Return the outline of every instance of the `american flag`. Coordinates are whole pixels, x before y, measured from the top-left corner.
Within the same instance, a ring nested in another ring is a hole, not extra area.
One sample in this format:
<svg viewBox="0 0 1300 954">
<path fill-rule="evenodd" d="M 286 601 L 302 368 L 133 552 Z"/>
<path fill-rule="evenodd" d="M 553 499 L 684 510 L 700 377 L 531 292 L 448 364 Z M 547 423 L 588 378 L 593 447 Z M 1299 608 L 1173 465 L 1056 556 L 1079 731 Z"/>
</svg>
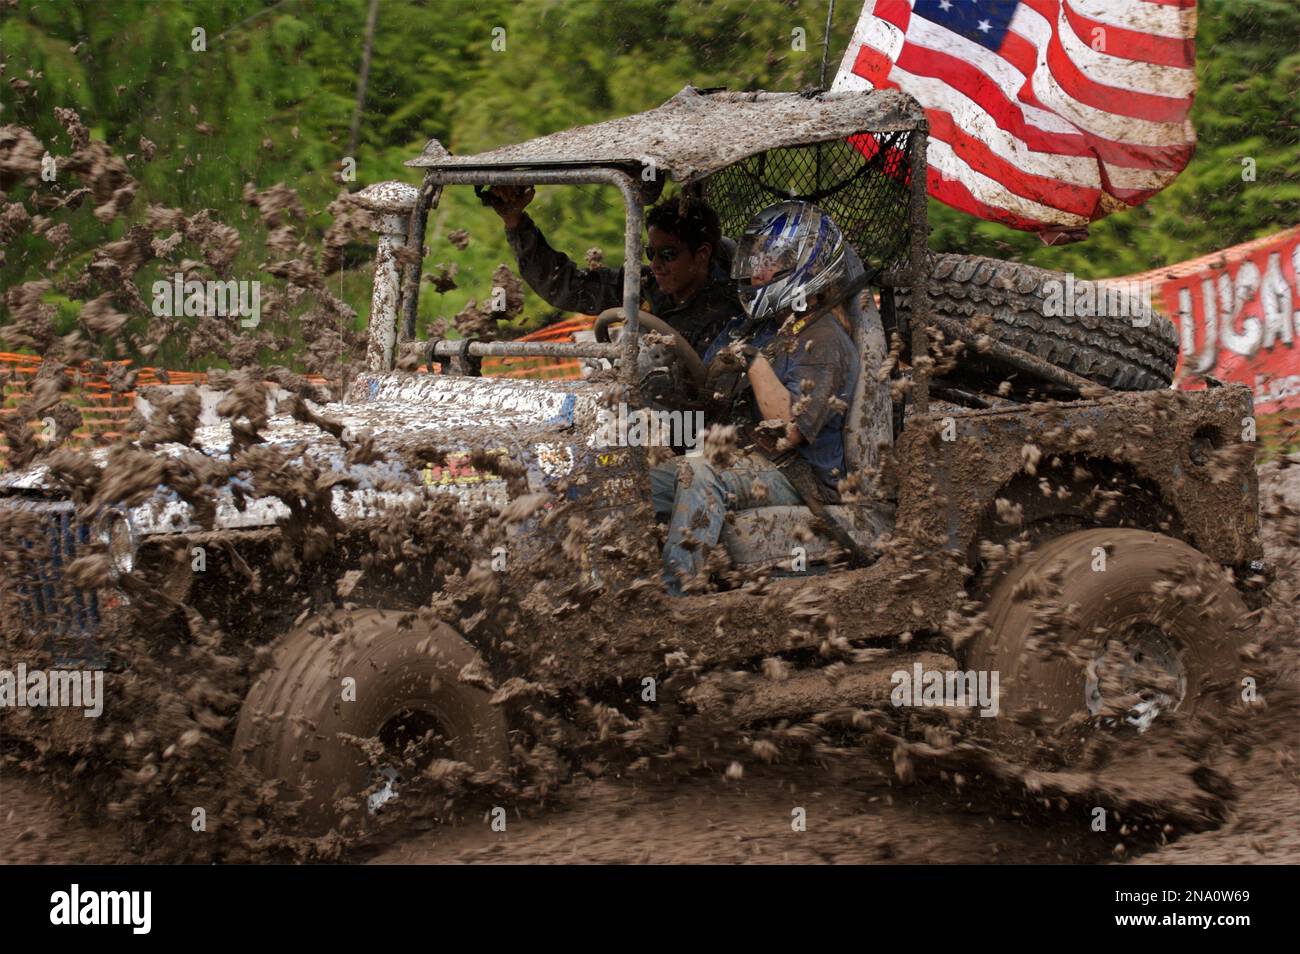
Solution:
<svg viewBox="0 0 1300 954">
<path fill-rule="evenodd" d="M 1023 230 L 1082 238 L 1089 222 L 1126 207 L 1139 205 L 1172 181 L 1188 162 L 1196 144 L 1189 113 L 1195 90 L 1195 0 L 868 0 L 834 82 L 833 90 L 897 88 L 914 96 L 925 109 L 930 126 L 927 185 L 931 195 L 955 208 Z"/>
</svg>

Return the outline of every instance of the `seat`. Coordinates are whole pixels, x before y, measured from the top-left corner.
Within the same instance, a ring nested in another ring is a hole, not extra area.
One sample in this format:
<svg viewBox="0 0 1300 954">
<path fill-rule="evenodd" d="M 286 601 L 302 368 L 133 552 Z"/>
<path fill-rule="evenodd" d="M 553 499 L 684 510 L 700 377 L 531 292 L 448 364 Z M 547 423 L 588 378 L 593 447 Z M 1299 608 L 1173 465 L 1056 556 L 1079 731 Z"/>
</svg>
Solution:
<svg viewBox="0 0 1300 954">
<path fill-rule="evenodd" d="M 878 472 L 880 451 L 893 443 L 892 410 L 888 382 L 879 382 L 877 373 L 886 358 L 885 338 L 881 318 L 869 291 L 864 291 L 849 311 L 853 326 L 853 339 L 861 360 L 860 373 L 843 420 L 846 464 L 850 471 Z M 794 568 L 795 547 L 803 547 L 807 567 L 826 562 L 836 547 L 832 539 L 812 531 L 814 517 L 807 506 L 779 506 L 739 511 L 728 515 L 720 539 L 737 568 L 800 572 Z M 893 525 L 893 505 L 867 500 L 828 506 L 827 511 L 865 551 L 871 551 L 876 540 Z M 849 278 L 859 274 L 862 267 L 855 252 L 850 257 Z"/>
</svg>

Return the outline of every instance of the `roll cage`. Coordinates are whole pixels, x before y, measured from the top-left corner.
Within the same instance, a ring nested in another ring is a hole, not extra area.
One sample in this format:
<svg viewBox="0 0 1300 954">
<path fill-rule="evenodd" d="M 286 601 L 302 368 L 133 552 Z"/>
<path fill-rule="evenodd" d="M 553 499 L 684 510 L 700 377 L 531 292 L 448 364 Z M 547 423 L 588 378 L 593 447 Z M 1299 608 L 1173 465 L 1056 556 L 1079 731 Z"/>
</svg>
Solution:
<svg viewBox="0 0 1300 954">
<path fill-rule="evenodd" d="M 620 191 L 625 211 L 624 262 L 641 261 L 645 205 L 657 199 L 670 178 L 685 192 L 705 198 L 719 213 L 724 234 L 735 233 L 762 207 L 789 197 L 813 201 L 833 216 L 858 251 L 875 285 L 885 291 L 902 285 L 912 288 L 910 340 L 915 354 L 926 354 L 927 303 L 926 119 L 915 99 L 896 91 L 864 91 L 785 93 L 699 90 L 689 86 L 661 106 L 647 112 L 565 131 L 475 155 L 453 156 L 436 140 L 430 140 L 420 156 L 405 164 L 425 171 L 420 188 L 389 181 L 358 192 L 359 202 L 379 217 L 380 240 L 376 260 L 367 366 L 372 373 L 393 370 L 396 346 L 414 342 L 422 255 L 398 256 L 399 245 L 422 251 L 429 210 L 436 207 L 446 185 L 611 185 Z M 641 269 L 624 268 L 623 305 L 628 330 L 619 343 L 442 340 L 427 355 L 449 358 L 452 372 L 464 372 L 466 356 L 609 358 L 630 381 L 635 368 Z M 928 382 L 924 367 L 917 367 L 913 379 L 916 411 L 927 412 Z M 399 267 L 402 256 L 414 264 Z"/>
</svg>

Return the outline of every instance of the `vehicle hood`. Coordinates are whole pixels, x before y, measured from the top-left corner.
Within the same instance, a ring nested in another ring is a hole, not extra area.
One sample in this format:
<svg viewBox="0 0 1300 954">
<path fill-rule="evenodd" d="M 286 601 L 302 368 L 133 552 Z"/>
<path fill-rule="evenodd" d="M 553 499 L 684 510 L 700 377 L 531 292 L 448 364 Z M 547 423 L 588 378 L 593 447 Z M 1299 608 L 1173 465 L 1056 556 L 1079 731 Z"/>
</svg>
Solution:
<svg viewBox="0 0 1300 954">
<path fill-rule="evenodd" d="M 345 473 L 356 486 L 334 488 L 333 510 L 344 519 L 372 516 L 387 504 L 418 499 L 432 493 L 453 493 L 468 505 L 502 506 L 508 499 L 505 479 L 493 473 L 476 471 L 464 458 L 479 451 L 505 455 L 525 469 L 530 490 L 542 490 L 572 473 L 580 457 L 589 449 L 597 420 L 599 387 L 581 382 L 470 378 L 461 376 L 395 373 L 358 376 L 343 402 L 308 406 L 320 416 L 340 423 L 346 440 L 369 434 L 385 458 L 372 464 L 348 464 L 344 445 L 326 429 L 276 413 L 260 431 L 266 443 L 283 449 L 301 445 L 302 453 L 323 469 Z M 129 510 L 130 523 L 142 534 L 208 529 L 231 529 L 273 526 L 290 511 L 278 498 L 247 496 L 251 486 L 242 476 L 218 492 L 217 522 L 214 528 L 200 527 L 191 520 L 189 507 L 168 487 L 160 487 L 151 501 Z M 176 444 L 158 446 L 157 453 L 177 456 L 196 449 L 215 459 L 230 460 L 230 423 L 218 419 L 205 395 L 205 411 L 191 448 Z M 0 475 L 0 496 L 58 495 L 59 489 L 43 464 Z M 448 453 L 447 465 L 420 467 L 409 462 L 407 452 L 419 446 Z M 106 464 L 107 448 L 90 452 L 100 467 Z M 242 508 L 236 505 L 235 489 L 245 490 Z"/>
</svg>

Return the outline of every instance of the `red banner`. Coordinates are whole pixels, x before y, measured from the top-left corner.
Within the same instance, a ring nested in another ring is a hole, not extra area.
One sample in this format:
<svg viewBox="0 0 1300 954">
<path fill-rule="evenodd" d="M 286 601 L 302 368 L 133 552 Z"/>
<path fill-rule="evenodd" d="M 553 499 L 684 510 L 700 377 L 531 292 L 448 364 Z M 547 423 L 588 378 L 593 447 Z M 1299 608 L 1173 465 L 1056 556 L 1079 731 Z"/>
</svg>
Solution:
<svg viewBox="0 0 1300 954">
<path fill-rule="evenodd" d="M 1180 347 L 1175 386 L 1191 389 L 1202 387 L 1205 374 L 1224 381 L 1241 383 L 1253 388 L 1256 412 L 1265 414 L 1300 405 L 1300 225 L 1289 230 L 1176 265 L 1108 282 L 1151 282 L 1153 302 L 1178 325 Z"/>
</svg>

